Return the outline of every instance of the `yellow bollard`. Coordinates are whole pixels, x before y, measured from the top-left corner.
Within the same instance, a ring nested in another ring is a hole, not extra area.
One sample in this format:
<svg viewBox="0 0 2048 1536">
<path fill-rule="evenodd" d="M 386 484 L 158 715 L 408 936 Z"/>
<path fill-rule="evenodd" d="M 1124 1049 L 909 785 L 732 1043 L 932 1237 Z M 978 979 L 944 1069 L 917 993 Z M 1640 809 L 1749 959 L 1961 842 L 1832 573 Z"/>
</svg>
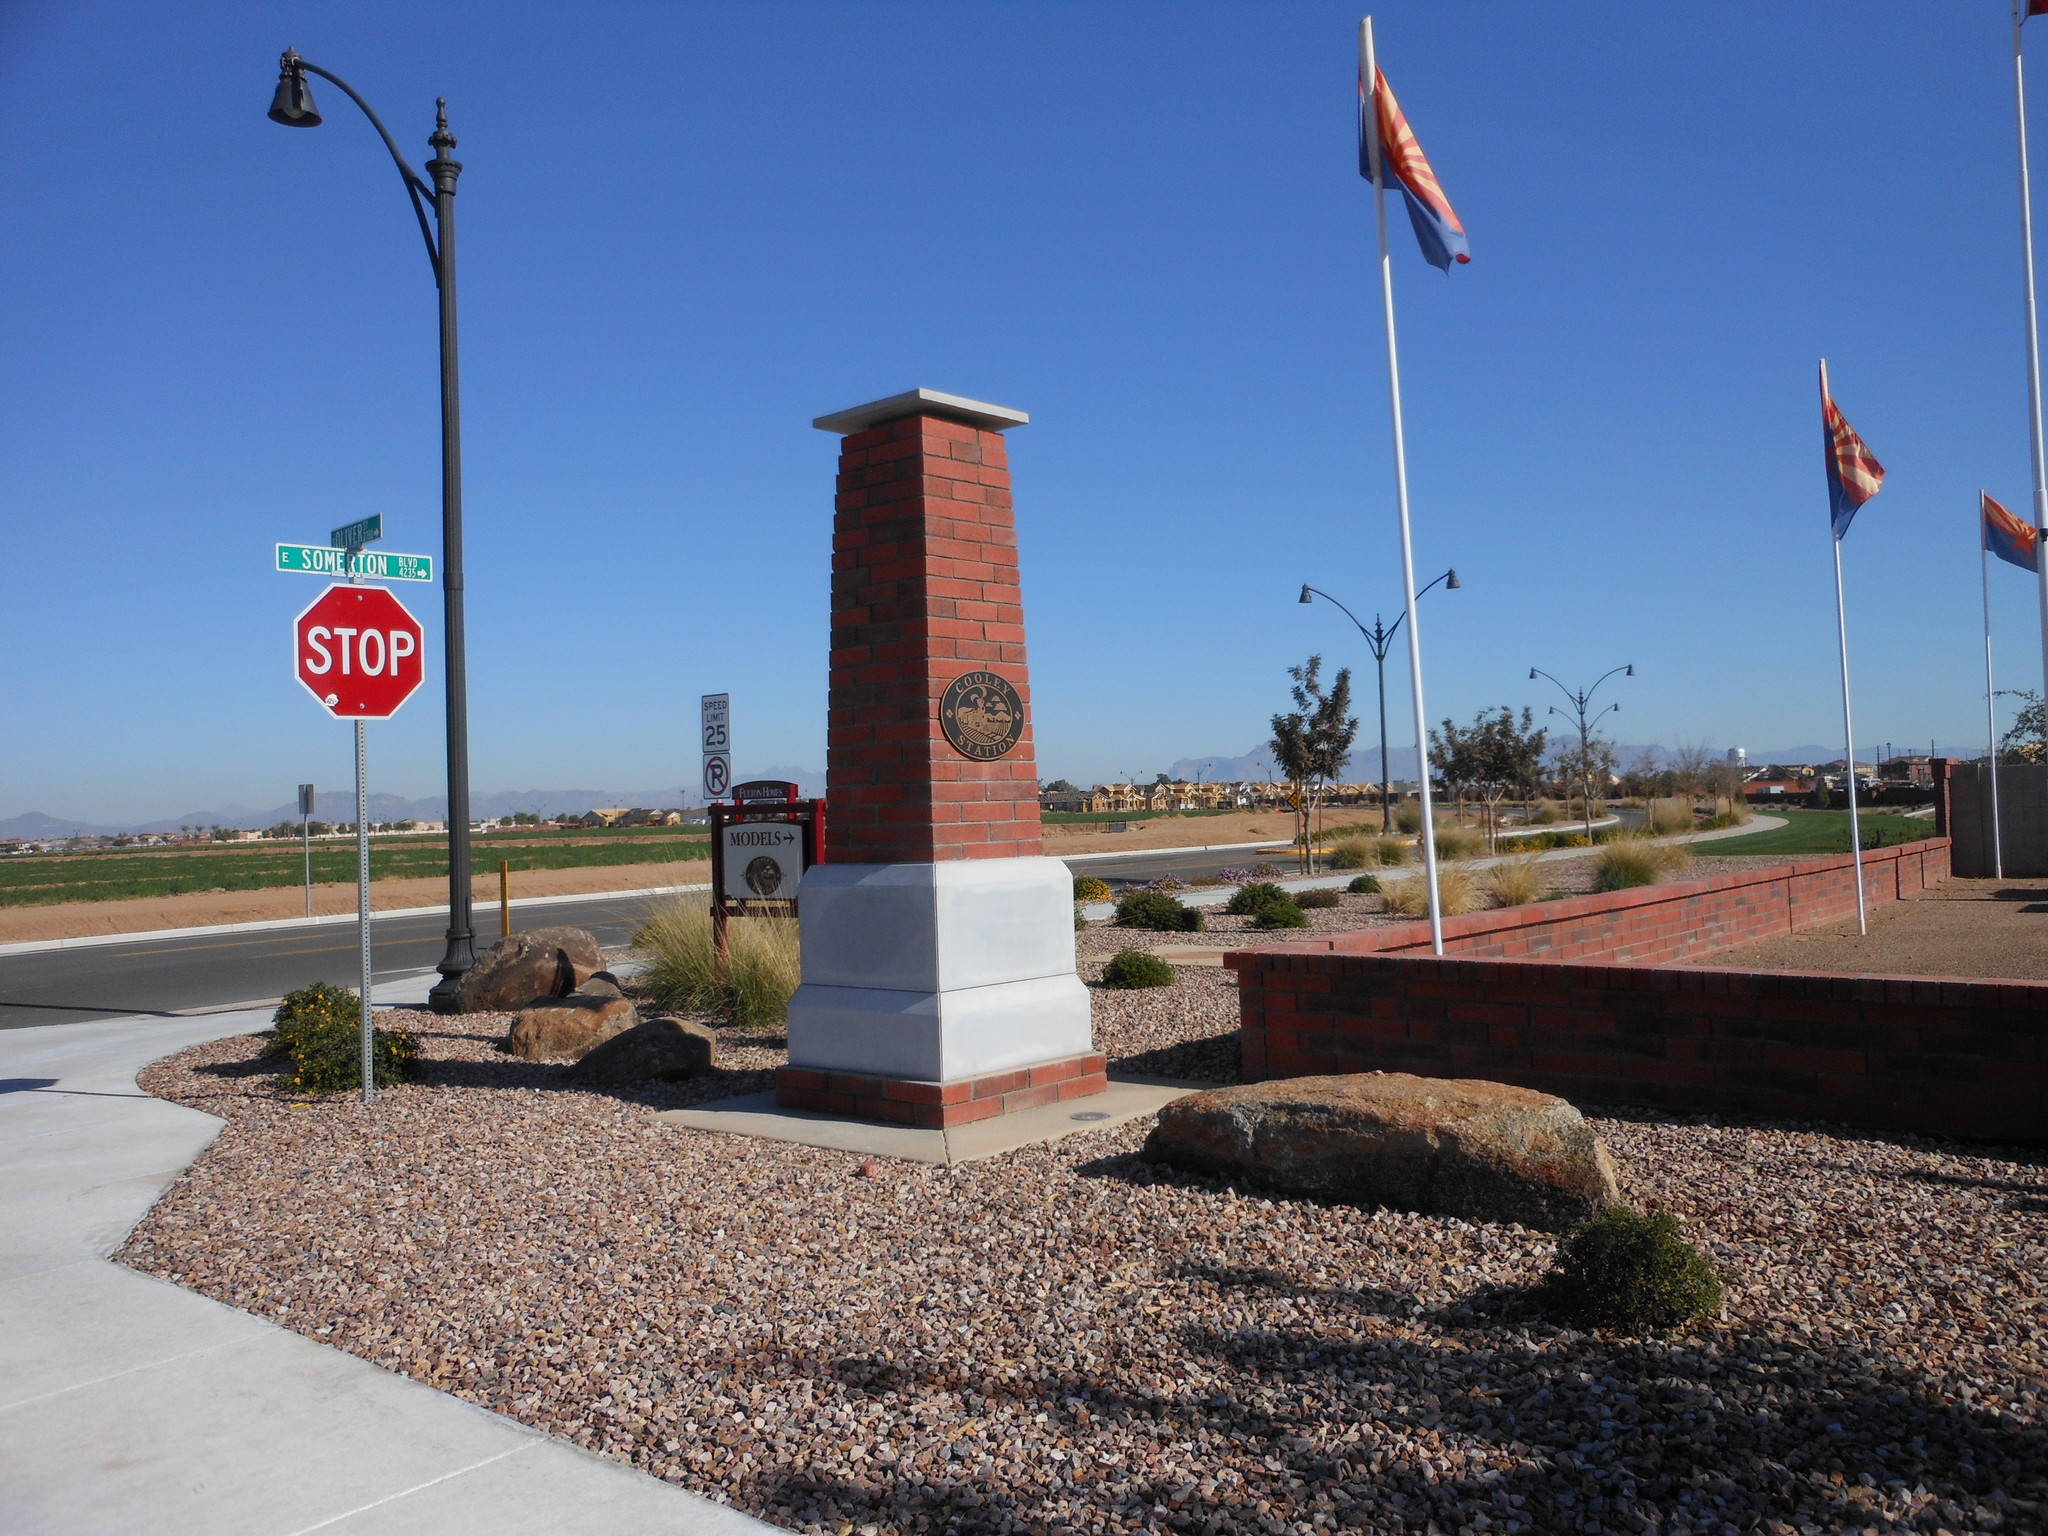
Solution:
<svg viewBox="0 0 2048 1536">
<path fill-rule="evenodd" d="M 499 864 L 501 919 L 501 935 L 509 937 L 512 932 L 509 899 L 509 860 L 501 860 Z"/>
</svg>

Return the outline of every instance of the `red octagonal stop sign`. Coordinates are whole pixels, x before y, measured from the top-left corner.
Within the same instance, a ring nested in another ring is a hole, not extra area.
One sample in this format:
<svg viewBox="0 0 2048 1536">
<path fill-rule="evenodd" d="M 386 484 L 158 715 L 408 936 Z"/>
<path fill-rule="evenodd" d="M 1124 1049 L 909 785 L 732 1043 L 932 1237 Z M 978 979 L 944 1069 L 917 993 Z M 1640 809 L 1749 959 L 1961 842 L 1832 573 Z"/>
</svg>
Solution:
<svg viewBox="0 0 2048 1536">
<path fill-rule="evenodd" d="M 379 587 L 336 584 L 331 586 L 295 620 L 295 671 L 300 682 L 337 718 L 382 718 L 390 716 L 423 682 L 422 626 L 389 591 Z"/>
</svg>

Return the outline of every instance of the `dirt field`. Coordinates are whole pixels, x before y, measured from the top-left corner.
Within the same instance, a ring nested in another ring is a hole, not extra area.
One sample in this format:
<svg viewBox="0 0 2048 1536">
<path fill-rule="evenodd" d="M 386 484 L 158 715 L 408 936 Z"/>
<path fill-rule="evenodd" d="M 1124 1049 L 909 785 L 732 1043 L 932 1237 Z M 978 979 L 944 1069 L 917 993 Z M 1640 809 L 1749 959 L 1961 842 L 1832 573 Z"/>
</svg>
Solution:
<svg viewBox="0 0 2048 1536">
<path fill-rule="evenodd" d="M 1953 879 L 1920 896 L 1871 908 L 1868 937 L 1858 935 L 1854 919 L 1730 951 L 1689 963 L 1735 969 L 1965 977 L 1981 979 L 2048 980 L 2048 881 Z"/>
<path fill-rule="evenodd" d="M 1129 830 L 1122 833 L 1103 832 L 1098 824 L 1047 824 L 1044 829 L 1047 852 L 1056 855 L 1235 844 L 1270 838 L 1276 846 L 1286 846 L 1292 838 L 1292 812 L 1267 810 L 1239 812 L 1215 816 L 1169 817 L 1127 823 Z M 1354 824 L 1371 819 L 1377 826 L 1377 812 L 1371 808 L 1346 808 L 1326 815 L 1326 825 Z"/>
<path fill-rule="evenodd" d="M 178 896 L 0 909 L 0 943 L 137 932 L 302 916 L 305 910 L 303 886 L 238 892 L 194 892 Z M 635 889 L 709 881 L 709 862 L 599 866 L 523 872 L 513 876 L 513 898 Z M 375 882 L 372 888 L 373 910 L 394 910 L 446 903 L 446 879 L 423 878 Z M 357 888 L 352 882 L 314 885 L 313 906 L 315 915 L 354 912 Z M 473 880 L 473 898 L 479 907 L 498 902 L 498 880 L 494 872 Z"/>
</svg>

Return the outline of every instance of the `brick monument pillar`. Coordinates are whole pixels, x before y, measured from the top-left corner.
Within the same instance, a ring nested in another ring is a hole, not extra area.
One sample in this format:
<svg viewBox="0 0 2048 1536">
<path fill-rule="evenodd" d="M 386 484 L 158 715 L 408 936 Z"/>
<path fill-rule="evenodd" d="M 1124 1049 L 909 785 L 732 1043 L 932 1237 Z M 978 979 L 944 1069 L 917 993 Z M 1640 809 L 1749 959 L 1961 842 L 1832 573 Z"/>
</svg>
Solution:
<svg viewBox="0 0 2048 1536">
<path fill-rule="evenodd" d="M 782 1105 L 942 1128 L 1105 1089 L 1104 1058 L 1093 1050 L 1089 997 L 1075 973 L 1071 878 L 1064 864 L 1042 854 L 1015 529 L 1003 432 L 1028 420 L 1023 413 L 926 389 L 816 419 L 816 427 L 843 435 L 834 518 L 827 761 L 830 861 L 808 871 L 801 887 L 803 980 L 789 1007 L 789 1065 L 776 1075 Z"/>
</svg>

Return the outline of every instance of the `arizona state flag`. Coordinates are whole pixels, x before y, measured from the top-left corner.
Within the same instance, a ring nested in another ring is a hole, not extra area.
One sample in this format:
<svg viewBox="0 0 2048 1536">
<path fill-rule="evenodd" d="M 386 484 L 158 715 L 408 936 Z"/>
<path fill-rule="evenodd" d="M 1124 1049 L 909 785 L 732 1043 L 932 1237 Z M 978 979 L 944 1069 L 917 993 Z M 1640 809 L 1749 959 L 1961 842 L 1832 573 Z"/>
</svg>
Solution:
<svg viewBox="0 0 2048 1536">
<path fill-rule="evenodd" d="M 1823 413 L 1825 463 L 1830 496 L 1831 524 L 1834 537 L 1839 541 L 1846 533 L 1858 509 L 1881 489 L 1885 471 L 1830 398 L 1824 362 L 1819 375 Z"/>
<path fill-rule="evenodd" d="M 2002 560 L 2031 572 L 2039 572 L 2037 531 L 1987 494 L 1980 491 L 1983 548 Z M 2048 0 L 2040 0 L 2044 7 L 2048 7 Z"/>
<path fill-rule="evenodd" d="M 1388 86 L 1384 72 L 1375 67 L 1374 89 L 1368 89 L 1361 62 L 1359 85 L 1359 174 L 1372 181 L 1377 157 L 1387 179 L 1402 191 L 1425 260 L 1447 273 L 1453 261 L 1463 264 L 1471 261 L 1465 232 Z"/>
</svg>

